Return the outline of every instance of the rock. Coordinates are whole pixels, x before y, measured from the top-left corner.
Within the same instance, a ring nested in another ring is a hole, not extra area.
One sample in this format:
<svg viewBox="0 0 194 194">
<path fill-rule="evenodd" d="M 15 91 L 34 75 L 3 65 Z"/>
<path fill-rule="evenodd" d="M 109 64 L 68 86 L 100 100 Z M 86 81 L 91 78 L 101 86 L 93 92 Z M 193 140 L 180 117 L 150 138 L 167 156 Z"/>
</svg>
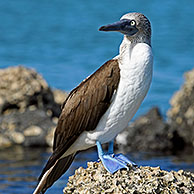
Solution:
<svg viewBox="0 0 194 194">
<path fill-rule="evenodd" d="M 188 172 L 181 170 L 177 172 L 173 171 L 167 172 L 169 171 L 162 170 L 158 167 L 143 167 L 141 166 L 137 168 L 128 170 L 120 170 L 113 174 L 111 174 L 105 170 L 101 163 L 102 162 L 88 162 L 88 165 L 87 169 L 80 168 L 76 170 L 74 175 L 69 178 L 67 185 L 63 190 L 64 194 L 89 194 L 93 193 L 98 194 L 104 193 L 105 194 L 125 194 L 123 193 L 129 194 L 148 193 L 146 194 L 167 193 L 175 193 L 173 194 L 183 193 L 187 194 L 194 193 L 194 173 Z"/>
<path fill-rule="evenodd" d="M 53 116 L 59 116 L 60 112 L 60 105 L 54 100 L 54 96 L 52 91 L 44 79 L 38 73 L 31 69 L 26 68 L 21 66 L 11 67 L 4 69 L 0 69 L 0 114 L 9 114 L 12 112 L 17 111 L 24 112 L 26 108 L 30 107 L 30 106 L 47 110 L 51 110 Z"/>
<path fill-rule="evenodd" d="M 4 148 L 10 147 L 12 144 L 12 142 L 6 137 L 2 134 L 0 134 L 0 145 L 1 149 Z"/>
<path fill-rule="evenodd" d="M 32 111 L 28 109 L 26 111 L 22 113 L 18 112 L 14 112 L 8 115 L 4 115 L 0 117 L 0 128 L 1 134 L 0 143 L 0 147 L 7 147 L 13 145 L 34 146 L 50 146 L 52 141 L 51 137 L 48 142 L 47 137 L 56 125 L 52 122 L 52 118 L 48 116 L 44 110 L 38 109 Z"/>
<path fill-rule="evenodd" d="M 183 85 L 179 91 L 175 93 L 170 102 L 171 106 L 172 106 L 168 111 L 167 116 L 168 114 L 168 122 L 171 127 L 171 131 L 175 134 L 174 140 L 179 148 L 183 149 L 186 147 L 194 148 L 194 69 L 185 74 L 185 81 Z M 181 137 L 182 141 L 180 142 L 181 141 L 175 137 Z"/>
<path fill-rule="evenodd" d="M 52 91 L 53 93 L 55 102 L 61 105 L 62 105 L 66 98 L 67 98 L 68 94 L 64 91 L 56 89 L 53 89 Z"/>
<path fill-rule="evenodd" d="M 172 135 L 169 131 L 169 126 L 163 119 L 158 108 L 156 107 L 155 107 L 151 109 L 145 115 L 141 116 L 136 120 L 132 123 L 129 126 L 126 130 L 117 136 L 116 141 L 118 149 L 123 152 L 138 151 L 153 151 L 168 152 L 173 149 L 173 144 L 171 140 Z"/>
<path fill-rule="evenodd" d="M 53 133 L 57 123 L 58 117 L 61 111 L 61 106 L 67 95 L 65 92 L 58 90 L 51 90 L 51 89 L 43 78 L 38 73 L 31 69 L 20 66 L 16 67 L 12 67 L 0 70 L 0 148 L 9 147 L 13 145 L 34 146 L 52 146 Z"/>
<path fill-rule="evenodd" d="M 29 136 L 37 136 L 41 134 L 42 132 L 42 130 L 39 126 L 33 125 L 29 126 L 28 128 L 24 130 L 24 134 L 26 137 Z"/>
</svg>

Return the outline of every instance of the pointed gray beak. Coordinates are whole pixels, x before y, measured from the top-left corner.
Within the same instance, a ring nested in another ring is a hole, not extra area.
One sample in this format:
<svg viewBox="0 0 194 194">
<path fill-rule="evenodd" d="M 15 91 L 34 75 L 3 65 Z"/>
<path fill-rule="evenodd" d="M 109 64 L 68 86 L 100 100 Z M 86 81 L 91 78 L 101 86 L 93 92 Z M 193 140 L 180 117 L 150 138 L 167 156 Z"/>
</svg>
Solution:
<svg viewBox="0 0 194 194">
<path fill-rule="evenodd" d="M 120 31 L 123 25 L 125 25 L 126 21 L 121 20 L 117 22 L 115 22 L 111 24 L 106 25 L 99 28 L 99 31 Z"/>
<path fill-rule="evenodd" d="M 124 22 L 123 21 L 119 21 L 117 22 L 112 23 L 114 24 L 109 24 L 101 27 L 100 26 L 99 31 L 107 31 L 105 32 L 110 31 L 120 31 L 121 29 L 121 27 Z"/>
<path fill-rule="evenodd" d="M 117 22 L 103 26 L 99 28 L 99 31 L 117 31 L 129 36 L 131 36 L 135 34 L 138 30 L 136 27 L 137 26 L 131 26 L 131 20 L 126 19 L 122 19 L 124 20 L 121 20 Z"/>
</svg>

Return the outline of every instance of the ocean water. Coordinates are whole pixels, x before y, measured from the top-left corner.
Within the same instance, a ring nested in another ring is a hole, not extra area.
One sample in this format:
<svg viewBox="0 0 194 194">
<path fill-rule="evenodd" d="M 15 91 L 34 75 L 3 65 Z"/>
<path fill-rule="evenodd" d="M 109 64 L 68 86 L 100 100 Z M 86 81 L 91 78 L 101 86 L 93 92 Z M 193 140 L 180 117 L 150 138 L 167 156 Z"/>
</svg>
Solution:
<svg viewBox="0 0 194 194">
<path fill-rule="evenodd" d="M 0 153 L 0 193 L 5 194 L 31 194 L 34 190 L 37 183 L 37 178 L 40 174 L 43 167 L 50 154 L 50 150 L 41 148 L 22 148 L 17 146 Z M 178 170 L 182 169 L 194 172 L 194 156 L 187 155 L 171 156 L 164 156 L 154 153 L 130 153 L 127 157 L 136 162 L 136 164 L 143 166 L 150 166 L 154 167 L 159 166 L 164 170 Z M 98 159 L 97 152 L 94 150 L 90 150 L 88 151 L 79 153 L 76 157 L 73 163 L 67 172 L 46 192 L 49 194 L 62 194 L 62 191 L 66 184 L 69 176 L 70 176 L 81 166 L 85 168 L 87 167 L 87 161 L 97 161 Z"/>
<path fill-rule="evenodd" d="M 194 62 L 194 21 L 193 23 L 194 13 L 193 8 L 194 2 L 190 0 L 186 2 L 172 1 L 163 0 L 161 3 L 155 0 L 146 2 L 142 0 L 131 1 L 127 0 L 120 0 L 119 2 L 115 0 L 100 0 L 97 2 L 86 0 L 70 1 L 72 0 L 40 0 L 18 0 L 14 1 L 10 0 L 0 1 L 0 68 L 21 64 L 36 69 L 47 81 L 51 87 L 57 88 L 69 91 L 73 88 L 105 62 L 118 54 L 119 45 L 122 39 L 122 35 L 116 32 L 104 33 L 97 30 L 102 25 L 117 21 L 124 13 L 136 11 L 144 13 L 151 21 L 153 34 L 152 39 L 152 44 L 154 55 L 154 68 L 153 81 L 149 92 L 137 115 L 142 114 L 151 107 L 155 105 L 159 106 L 164 116 L 169 107 L 169 100 L 173 94 L 180 86 L 183 82 L 183 73 L 193 68 Z"/>
<path fill-rule="evenodd" d="M 99 32 L 98 28 L 102 25 L 117 21 L 124 13 L 136 11 L 144 13 L 151 21 L 153 34 L 152 39 L 152 44 L 154 56 L 154 71 L 152 84 L 148 94 L 136 115 L 136 117 L 144 113 L 153 106 L 159 106 L 164 117 L 170 106 L 169 101 L 172 96 L 180 87 L 183 82 L 183 73 L 193 68 L 194 60 L 194 24 L 193 20 L 194 16 L 194 1 L 188 0 L 184 2 L 162 0 L 164 1 L 148 1 L 138 0 L 134 1 L 124 0 L 100 0 L 96 1 L 84 0 L 70 1 L 72 0 L 32 0 L 5 0 L 0 2 L 0 68 L 4 68 L 21 64 L 28 67 L 36 69 L 44 77 L 51 87 L 69 91 L 73 88 L 105 62 L 118 54 L 119 45 L 122 40 L 122 35 L 118 33 L 114 32 L 107 33 Z M 41 171 L 42 167 L 49 155 L 45 150 L 36 150 L 37 156 L 31 156 L 31 149 L 26 149 L 18 152 L 13 152 L 9 151 L 9 155 L 19 155 L 23 156 L 17 160 L 6 158 L 6 153 L 0 161 L 0 165 L 2 169 L 0 172 L 0 191 L 6 194 L 17 193 L 31 193 L 35 184 L 35 179 Z M 171 169 L 186 168 L 187 164 L 181 165 L 173 163 L 173 157 L 160 159 L 145 160 L 142 156 L 138 162 L 144 165 L 148 160 L 148 164 L 156 163 L 166 169 Z M 78 159 L 72 167 L 74 169 L 81 165 L 86 165 L 85 161 L 90 159 L 83 154 Z M 53 186 L 49 193 L 53 193 L 60 190 L 65 185 L 60 181 Z M 91 159 L 97 159 L 95 152 L 90 152 Z M 4 166 L 6 166 L 5 172 L 2 172 Z M 32 160 L 35 163 L 27 163 Z M 66 180 L 68 174 L 63 178 Z M 192 165 L 189 169 L 194 169 Z M 70 174 L 74 173 L 70 169 Z"/>
</svg>

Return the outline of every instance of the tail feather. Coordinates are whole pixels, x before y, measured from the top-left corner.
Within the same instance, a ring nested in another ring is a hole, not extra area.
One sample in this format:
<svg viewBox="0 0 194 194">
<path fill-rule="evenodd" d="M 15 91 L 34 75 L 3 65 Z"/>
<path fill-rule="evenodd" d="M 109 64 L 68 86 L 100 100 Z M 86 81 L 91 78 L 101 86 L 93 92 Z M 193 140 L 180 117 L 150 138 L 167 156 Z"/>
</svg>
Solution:
<svg viewBox="0 0 194 194">
<path fill-rule="evenodd" d="M 67 170 L 73 161 L 75 154 L 73 154 L 66 157 L 60 159 L 56 161 L 54 165 L 49 169 L 45 172 L 40 181 L 33 194 L 44 194 L 48 188 L 52 186 L 54 182 L 60 178 Z"/>
</svg>

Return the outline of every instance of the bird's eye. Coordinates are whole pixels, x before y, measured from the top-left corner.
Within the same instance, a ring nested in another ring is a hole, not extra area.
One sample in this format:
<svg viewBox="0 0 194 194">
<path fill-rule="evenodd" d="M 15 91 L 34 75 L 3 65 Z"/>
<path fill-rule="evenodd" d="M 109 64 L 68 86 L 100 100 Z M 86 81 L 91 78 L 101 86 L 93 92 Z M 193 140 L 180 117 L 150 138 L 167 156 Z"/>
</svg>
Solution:
<svg viewBox="0 0 194 194">
<path fill-rule="evenodd" d="M 133 20 L 131 20 L 130 24 L 131 26 L 135 26 L 136 24 L 137 23 Z"/>
</svg>

